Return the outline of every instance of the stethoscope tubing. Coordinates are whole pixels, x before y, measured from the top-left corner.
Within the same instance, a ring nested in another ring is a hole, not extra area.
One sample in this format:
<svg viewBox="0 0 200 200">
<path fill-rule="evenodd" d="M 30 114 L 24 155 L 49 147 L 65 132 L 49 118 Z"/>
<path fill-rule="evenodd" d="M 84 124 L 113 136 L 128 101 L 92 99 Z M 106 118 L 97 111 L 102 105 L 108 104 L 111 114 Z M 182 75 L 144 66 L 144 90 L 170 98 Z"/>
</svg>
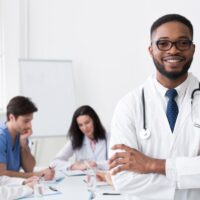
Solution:
<svg viewBox="0 0 200 200">
<path fill-rule="evenodd" d="M 191 100 L 195 99 L 194 98 L 194 96 L 195 92 L 200 91 L 200 81 L 199 83 L 199 88 L 194 89 L 192 92 L 191 96 Z"/>
<path fill-rule="evenodd" d="M 142 88 L 142 105 L 143 119 L 143 130 L 147 130 L 146 123 L 146 110 L 145 101 L 144 88 Z M 191 99 L 193 102 L 195 92 L 196 92 L 200 91 L 200 81 L 199 83 L 199 87 L 193 90 L 191 94 Z"/>
<path fill-rule="evenodd" d="M 143 119 L 143 129 L 146 130 L 146 112 L 145 99 L 144 92 L 144 88 L 142 88 L 142 105 Z"/>
</svg>

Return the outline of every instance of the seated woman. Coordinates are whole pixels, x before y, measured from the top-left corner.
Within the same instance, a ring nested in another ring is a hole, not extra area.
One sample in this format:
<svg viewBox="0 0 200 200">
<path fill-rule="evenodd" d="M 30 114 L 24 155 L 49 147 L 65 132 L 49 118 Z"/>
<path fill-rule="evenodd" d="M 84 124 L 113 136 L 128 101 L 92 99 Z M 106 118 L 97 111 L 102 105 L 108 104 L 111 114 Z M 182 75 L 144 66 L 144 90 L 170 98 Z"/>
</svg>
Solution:
<svg viewBox="0 0 200 200">
<path fill-rule="evenodd" d="M 36 184 L 39 178 L 37 177 L 31 177 L 27 179 L 17 178 L 5 176 L 0 176 L 0 199 L 5 200 L 12 200 L 27 196 L 33 193 L 33 188 L 34 184 Z"/>
<path fill-rule="evenodd" d="M 107 143 L 106 132 L 98 116 L 94 110 L 89 105 L 85 105 L 80 107 L 74 112 L 68 134 L 69 139 L 64 147 L 60 151 L 56 156 L 51 165 L 56 167 L 56 169 L 84 170 L 88 168 L 88 164 L 91 167 L 96 167 L 99 169 L 103 170 L 107 169 Z M 68 159 L 74 155 L 75 157 L 75 162 L 70 162 Z"/>
</svg>

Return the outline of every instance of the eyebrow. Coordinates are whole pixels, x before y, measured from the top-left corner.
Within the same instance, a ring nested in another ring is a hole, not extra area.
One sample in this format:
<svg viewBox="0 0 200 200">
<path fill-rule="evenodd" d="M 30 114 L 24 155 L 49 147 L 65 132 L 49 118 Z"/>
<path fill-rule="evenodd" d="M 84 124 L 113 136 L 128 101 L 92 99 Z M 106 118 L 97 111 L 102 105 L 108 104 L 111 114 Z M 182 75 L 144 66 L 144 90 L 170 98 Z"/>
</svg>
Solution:
<svg viewBox="0 0 200 200">
<path fill-rule="evenodd" d="M 175 40 L 184 39 L 190 39 L 189 37 L 185 36 L 181 36 L 179 37 Z M 161 37 L 157 40 L 170 40 L 170 38 L 168 37 Z M 191 40 L 192 40 L 193 39 L 191 39 Z"/>
</svg>

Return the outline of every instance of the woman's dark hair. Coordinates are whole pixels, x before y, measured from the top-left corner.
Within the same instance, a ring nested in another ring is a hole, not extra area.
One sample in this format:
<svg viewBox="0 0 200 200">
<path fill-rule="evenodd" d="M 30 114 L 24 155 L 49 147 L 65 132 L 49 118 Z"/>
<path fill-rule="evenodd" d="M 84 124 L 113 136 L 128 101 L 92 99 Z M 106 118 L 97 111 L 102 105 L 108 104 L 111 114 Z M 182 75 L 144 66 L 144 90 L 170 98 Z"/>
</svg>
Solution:
<svg viewBox="0 0 200 200">
<path fill-rule="evenodd" d="M 99 140 L 97 139 L 106 139 L 106 133 L 105 129 L 101 123 L 101 122 L 97 114 L 94 110 L 94 109 L 87 105 L 83 105 L 76 110 L 73 115 L 71 124 L 68 132 L 68 136 L 71 140 L 73 149 L 80 149 L 83 143 L 84 135 L 80 129 L 77 123 L 77 119 L 78 117 L 83 115 L 87 115 L 93 120 L 94 130 L 94 140 L 97 141 Z"/>
</svg>

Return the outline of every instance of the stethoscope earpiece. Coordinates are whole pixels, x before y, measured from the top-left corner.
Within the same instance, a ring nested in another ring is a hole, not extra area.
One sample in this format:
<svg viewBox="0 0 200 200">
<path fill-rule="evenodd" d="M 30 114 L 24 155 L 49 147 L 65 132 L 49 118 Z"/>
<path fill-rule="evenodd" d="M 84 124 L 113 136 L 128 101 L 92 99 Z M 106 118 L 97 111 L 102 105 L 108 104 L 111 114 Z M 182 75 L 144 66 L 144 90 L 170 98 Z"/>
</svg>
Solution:
<svg viewBox="0 0 200 200">
<path fill-rule="evenodd" d="M 151 134 L 149 130 L 150 129 L 142 129 L 140 132 L 140 138 L 143 139 L 148 139 L 149 138 Z"/>
</svg>

